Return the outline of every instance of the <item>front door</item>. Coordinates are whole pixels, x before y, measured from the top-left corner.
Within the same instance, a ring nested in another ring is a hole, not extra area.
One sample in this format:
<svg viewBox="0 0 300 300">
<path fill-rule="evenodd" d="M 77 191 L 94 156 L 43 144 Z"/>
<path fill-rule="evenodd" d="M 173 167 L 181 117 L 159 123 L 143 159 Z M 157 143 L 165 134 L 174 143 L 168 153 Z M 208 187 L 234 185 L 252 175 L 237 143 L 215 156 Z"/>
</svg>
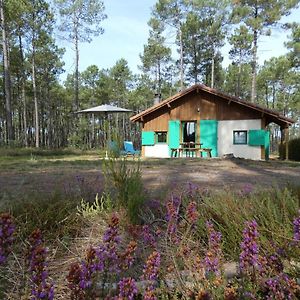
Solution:
<svg viewBox="0 0 300 300">
<path fill-rule="evenodd" d="M 218 155 L 218 147 L 217 149 L 218 141 L 218 121 L 216 120 L 200 120 L 200 143 L 202 143 L 202 148 L 208 148 L 212 149 L 212 157 L 217 157 Z M 206 152 L 202 154 L 206 155 Z"/>
</svg>

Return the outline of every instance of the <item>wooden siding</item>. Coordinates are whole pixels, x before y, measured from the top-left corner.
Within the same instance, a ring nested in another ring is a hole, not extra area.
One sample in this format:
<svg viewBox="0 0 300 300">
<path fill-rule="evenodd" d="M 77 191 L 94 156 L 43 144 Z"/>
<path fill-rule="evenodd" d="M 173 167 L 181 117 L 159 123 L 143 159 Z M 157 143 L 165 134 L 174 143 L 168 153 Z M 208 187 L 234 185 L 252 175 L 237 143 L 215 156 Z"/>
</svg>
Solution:
<svg viewBox="0 0 300 300">
<path fill-rule="evenodd" d="M 255 119 L 260 119 L 263 117 L 261 113 L 249 109 L 249 108 L 242 106 L 235 102 L 213 95 L 201 90 L 197 92 L 196 90 L 186 95 L 185 95 L 177 101 L 170 104 L 170 107 L 165 106 L 144 117 L 143 123 L 144 125 L 143 130 L 148 131 L 168 131 L 168 120 L 197 121 L 198 125 L 200 120 L 232 120 Z"/>
</svg>

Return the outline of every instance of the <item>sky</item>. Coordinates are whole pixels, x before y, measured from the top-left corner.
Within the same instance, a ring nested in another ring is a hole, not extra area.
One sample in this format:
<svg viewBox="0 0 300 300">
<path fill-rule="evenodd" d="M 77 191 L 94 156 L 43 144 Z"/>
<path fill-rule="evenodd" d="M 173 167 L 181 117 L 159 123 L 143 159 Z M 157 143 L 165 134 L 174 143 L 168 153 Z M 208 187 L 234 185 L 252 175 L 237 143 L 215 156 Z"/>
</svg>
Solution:
<svg viewBox="0 0 300 300">
<path fill-rule="evenodd" d="M 104 34 L 94 38 L 91 43 L 80 43 L 80 55 L 79 68 L 81 72 L 91 65 L 97 65 L 99 69 L 111 68 L 119 59 L 123 58 L 127 60 L 129 67 L 133 73 L 139 73 L 138 67 L 141 63 L 139 55 L 143 53 L 143 47 L 147 42 L 149 31 L 147 23 L 150 19 L 151 9 L 155 4 L 157 0 L 104 0 L 105 8 L 105 12 L 108 17 L 102 24 L 104 29 Z M 274 30 L 271 36 L 261 38 L 259 42 L 259 63 L 262 64 L 266 60 L 274 56 L 278 56 L 288 52 L 284 45 L 284 41 L 286 41 L 288 33 L 282 30 Z M 65 65 L 65 73 L 61 76 L 61 80 L 65 79 L 67 74 L 74 72 L 75 62 L 75 54 L 72 48 L 72 44 L 59 39 L 58 44 L 67 50 L 63 58 Z M 300 21 L 300 7 L 289 16 L 284 18 L 282 22 Z M 223 66 L 226 67 L 229 63 L 228 52 L 230 48 L 227 44 L 222 51 L 224 57 Z"/>
</svg>

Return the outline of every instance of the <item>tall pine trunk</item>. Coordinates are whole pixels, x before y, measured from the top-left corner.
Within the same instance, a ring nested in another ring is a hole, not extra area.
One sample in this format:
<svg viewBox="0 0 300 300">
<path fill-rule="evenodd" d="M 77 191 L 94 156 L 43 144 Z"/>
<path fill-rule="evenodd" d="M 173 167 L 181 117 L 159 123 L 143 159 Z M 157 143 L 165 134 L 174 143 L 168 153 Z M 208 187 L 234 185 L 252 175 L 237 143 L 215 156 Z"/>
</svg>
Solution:
<svg viewBox="0 0 300 300">
<path fill-rule="evenodd" d="M 23 49 L 22 38 L 20 34 L 19 33 L 18 39 L 19 37 L 19 49 L 21 61 L 21 96 L 23 107 L 23 135 L 24 143 L 25 147 L 28 147 L 28 141 L 27 122 L 27 117 L 26 98 L 26 93 L 25 86 L 26 80 L 25 69 L 24 58 Z"/>
<path fill-rule="evenodd" d="M 75 28 L 74 32 L 75 32 L 74 38 L 75 50 L 75 87 L 75 104 L 77 111 L 79 108 L 79 40 L 77 24 L 75 24 Z"/>
<path fill-rule="evenodd" d="M 39 148 L 39 122 L 38 105 L 37 94 L 36 81 L 36 77 L 35 54 L 35 47 L 33 42 L 32 64 L 32 86 L 33 90 L 34 106 L 34 114 L 35 132 L 35 144 L 36 148 Z"/>
<path fill-rule="evenodd" d="M 212 58 L 211 71 L 211 88 L 214 88 L 215 74 L 214 76 L 215 63 L 215 59 L 213 54 Z"/>
<path fill-rule="evenodd" d="M 13 140 L 14 140 L 14 135 L 12 121 L 11 97 L 11 82 L 9 66 L 8 44 L 6 32 L 6 26 L 5 22 L 4 9 L 3 0 L 0 0 L 0 13 L 2 32 L 2 39 L 3 55 L 4 75 L 4 79 L 5 101 L 6 119 L 7 137 L 7 141 L 9 142 Z"/>
<path fill-rule="evenodd" d="M 185 89 L 184 88 L 184 80 L 183 76 L 184 78 L 183 65 L 183 48 L 182 33 L 181 24 L 179 23 L 180 24 L 179 27 L 179 34 L 180 50 L 180 80 L 181 90 Z"/>
</svg>

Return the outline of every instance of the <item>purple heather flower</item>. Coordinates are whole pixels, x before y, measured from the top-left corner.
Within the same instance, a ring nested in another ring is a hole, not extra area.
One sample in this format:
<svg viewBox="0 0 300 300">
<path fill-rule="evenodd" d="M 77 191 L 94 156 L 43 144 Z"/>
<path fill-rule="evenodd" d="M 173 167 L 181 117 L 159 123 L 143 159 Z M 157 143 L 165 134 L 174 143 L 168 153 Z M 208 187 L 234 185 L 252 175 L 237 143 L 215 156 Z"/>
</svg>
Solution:
<svg viewBox="0 0 300 300">
<path fill-rule="evenodd" d="M 135 241 L 131 241 L 128 245 L 126 250 L 125 251 L 120 257 L 121 259 L 120 268 L 125 270 L 129 269 L 129 267 L 133 264 L 135 252 L 137 247 L 137 243 Z"/>
<path fill-rule="evenodd" d="M 179 197 L 173 196 L 172 197 L 166 204 L 167 210 L 167 214 L 166 218 L 168 222 L 167 229 L 167 233 L 170 235 L 174 242 L 177 242 L 176 232 L 177 230 L 177 225 L 179 214 L 179 210 L 181 202 L 181 200 Z"/>
<path fill-rule="evenodd" d="M 28 260 L 29 264 L 29 271 L 31 275 L 32 290 L 31 291 L 32 299 L 36 300 L 39 299 L 43 299 L 52 300 L 54 297 L 54 288 L 53 283 L 48 281 L 47 260 L 47 256 L 48 252 L 44 245 L 43 247 L 41 234 L 39 230 L 35 230 L 31 235 L 29 239 L 30 245 Z"/>
<path fill-rule="evenodd" d="M 293 240 L 295 243 L 299 243 L 300 241 L 300 209 L 298 212 L 298 217 L 296 217 L 293 221 L 294 233 Z"/>
<path fill-rule="evenodd" d="M 241 247 L 242 251 L 240 255 L 240 269 L 243 271 L 249 270 L 249 268 L 254 267 L 258 264 L 258 254 L 259 250 L 257 242 L 259 234 L 257 230 L 257 222 L 254 220 L 245 223 L 245 228 L 243 231 L 243 240 L 241 244 Z"/>
<path fill-rule="evenodd" d="M 118 283 L 119 291 L 119 298 L 122 299 L 133 300 L 135 296 L 138 293 L 136 283 L 134 279 L 129 277 L 130 278 L 124 278 Z"/>
<path fill-rule="evenodd" d="M 143 300 L 157 300 L 157 297 L 155 296 L 154 289 L 152 286 L 150 286 L 146 288 L 143 295 Z"/>
<path fill-rule="evenodd" d="M 266 287 L 268 291 L 268 294 L 266 298 L 268 300 L 275 299 L 277 300 L 294 299 L 292 289 L 290 285 L 290 280 L 289 278 L 286 274 L 282 273 L 277 276 L 269 279 L 265 282 Z"/>
<path fill-rule="evenodd" d="M 103 239 L 104 244 L 103 247 L 105 251 L 105 258 L 109 263 L 109 270 L 112 272 L 119 272 L 118 264 L 119 256 L 117 252 L 118 246 L 120 244 L 119 227 L 119 219 L 117 215 L 113 214 L 108 224 L 108 228 L 106 230 L 104 234 Z"/>
<path fill-rule="evenodd" d="M 145 265 L 144 264 L 143 274 L 142 278 L 145 280 L 155 281 L 158 277 L 158 273 L 160 265 L 161 259 L 160 253 L 156 251 L 154 251 L 148 258 Z"/>
<path fill-rule="evenodd" d="M 252 293 L 248 291 L 247 291 L 243 293 L 244 298 L 242 299 L 256 300 L 256 298 L 253 293 Z"/>
<path fill-rule="evenodd" d="M 13 234 L 15 230 L 15 226 L 11 215 L 7 213 L 2 213 L 0 216 L 0 265 L 6 261 L 7 257 L 11 251 L 11 246 L 14 240 L 13 235 Z"/>
<path fill-rule="evenodd" d="M 199 214 L 197 210 L 197 206 L 196 202 L 192 201 L 188 204 L 186 211 L 186 217 L 189 222 L 192 226 L 192 227 L 196 227 L 195 226 L 198 220 L 199 216 Z"/>
<path fill-rule="evenodd" d="M 195 195 L 198 191 L 199 190 L 199 186 L 191 182 L 188 182 L 188 196 L 190 197 L 194 197 Z"/>
<path fill-rule="evenodd" d="M 207 230 L 209 235 L 209 239 L 208 244 L 209 248 L 207 252 L 204 260 L 204 264 L 206 273 L 213 273 L 218 276 L 220 275 L 220 268 L 222 251 L 221 248 L 221 240 L 222 236 L 220 232 L 215 231 L 215 230 L 211 221 L 207 221 L 206 224 Z"/>
<path fill-rule="evenodd" d="M 149 225 L 145 225 L 142 227 L 142 231 L 141 233 L 143 240 L 145 244 L 150 245 L 154 247 L 156 246 L 156 242 L 155 237 L 150 231 L 150 229 Z"/>
<path fill-rule="evenodd" d="M 253 191 L 253 185 L 249 183 L 248 183 L 244 184 L 244 185 L 241 190 L 240 193 L 241 196 L 246 196 L 250 195 Z"/>
<path fill-rule="evenodd" d="M 154 251 L 148 258 L 144 267 L 143 271 L 142 280 L 145 280 L 150 281 L 146 287 L 143 298 L 145 300 L 155 300 L 158 298 L 156 298 L 154 293 L 156 282 L 158 278 L 158 274 L 160 266 L 161 258 L 160 253 L 156 251 Z"/>
</svg>

